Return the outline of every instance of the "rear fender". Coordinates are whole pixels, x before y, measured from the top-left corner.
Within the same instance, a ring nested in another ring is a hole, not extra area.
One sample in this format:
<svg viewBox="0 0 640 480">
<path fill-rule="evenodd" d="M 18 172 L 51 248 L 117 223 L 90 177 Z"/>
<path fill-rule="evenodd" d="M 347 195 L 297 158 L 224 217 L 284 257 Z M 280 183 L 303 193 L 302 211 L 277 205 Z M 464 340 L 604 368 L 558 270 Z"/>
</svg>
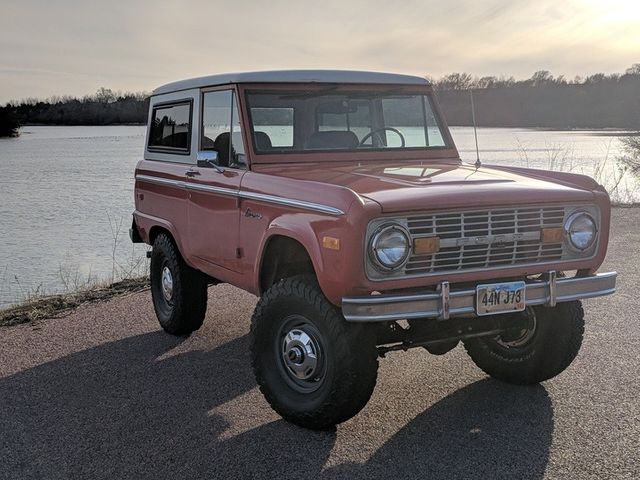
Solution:
<svg viewBox="0 0 640 480">
<path fill-rule="evenodd" d="M 176 229 L 172 223 L 166 220 L 146 214 L 138 212 L 134 212 L 134 225 L 136 225 L 138 233 L 143 242 L 152 245 L 154 239 L 157 234 L 157 230 L 165 230 L 171 235 L 183 258 L 189 263 L 185 255 L 186 251 L 180 237 L 177 233 Z"/>
</svg>

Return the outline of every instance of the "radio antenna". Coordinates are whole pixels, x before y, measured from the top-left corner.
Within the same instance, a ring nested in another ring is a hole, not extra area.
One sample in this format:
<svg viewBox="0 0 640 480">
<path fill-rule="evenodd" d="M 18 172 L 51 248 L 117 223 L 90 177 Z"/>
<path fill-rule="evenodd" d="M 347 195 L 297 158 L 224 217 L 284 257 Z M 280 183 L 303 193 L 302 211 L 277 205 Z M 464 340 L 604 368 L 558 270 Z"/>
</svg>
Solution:
<svg viewBox="0 0 640 480">
<path fill-rule="evenodd" d="M 475 164 L 476 169 L 479 169 L 482 165 L 479 154 L 478 140 L 477 133 L 477 127 L 475 114 L 475 110 L 473 94 L 473 90 L 471 88 L 470 93 L 470 97 L 472 113 L 472 119 L 473 123 L 476 151 L 477 158 Z"/>
</svg>

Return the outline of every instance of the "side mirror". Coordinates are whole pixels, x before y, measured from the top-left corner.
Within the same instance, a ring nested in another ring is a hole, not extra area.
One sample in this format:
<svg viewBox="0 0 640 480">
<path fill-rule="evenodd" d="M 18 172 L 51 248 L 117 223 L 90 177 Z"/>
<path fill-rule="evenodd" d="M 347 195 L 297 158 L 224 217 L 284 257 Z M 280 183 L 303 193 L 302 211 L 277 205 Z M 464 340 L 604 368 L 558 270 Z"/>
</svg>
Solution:
<svg viewBox="0 0 640 480">
<path fill-rule="evenodd" d="M 218 152 L 216 151 L 206 150 L 208 151 L 198 151 L 196 159 L 198 167 L 207 168 L 213 168 L 219 173 L 224 172 L 224 169 L 219 166 Z"/>
</svg>

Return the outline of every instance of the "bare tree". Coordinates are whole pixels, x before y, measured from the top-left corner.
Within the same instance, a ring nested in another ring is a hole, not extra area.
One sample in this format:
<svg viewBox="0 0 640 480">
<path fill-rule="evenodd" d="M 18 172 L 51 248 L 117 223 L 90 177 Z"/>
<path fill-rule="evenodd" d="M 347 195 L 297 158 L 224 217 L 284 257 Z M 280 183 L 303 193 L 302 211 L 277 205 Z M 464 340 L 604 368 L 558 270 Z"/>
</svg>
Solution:
<svg viewBox="0 0 640 480">
<path fill-rule="evenodd" d="M 116 101 L 117 97 L 115 93 L 110 89 L 104 87 L 100 87 L 95 95 L 96 101 L 100 103 L 112 103 Z"/>
<path fill-rule="evenodd" d="M 630 68 L 626 69 L 625 74 L 628 75 L 640 75 L 640 63 L 634 63 Z"/>
<path fill-rule="evenodd" d="M 466 90 L 472 87 L 474 82 L 474 78 L 470 74 L 464 73 L 452 73 L 443 77 L 436 82 L 436 88 L 443 90 Z"/>
<path fill-rule="evenodd" d="M 640 178 L 640 131 L 637 134 L 619 138 L 623 145 L 622 150 L 623 154 L 620 158 L 620 162 L 632 173 Z"/>
<path fill-rule="evenodd" d="M 530 79 L 532 86 L 542 86 L 552 84 L 554 83 L 554 78 L 552 74 L 546 70 L 539 70 L 534 73 Z"/>
</svg>

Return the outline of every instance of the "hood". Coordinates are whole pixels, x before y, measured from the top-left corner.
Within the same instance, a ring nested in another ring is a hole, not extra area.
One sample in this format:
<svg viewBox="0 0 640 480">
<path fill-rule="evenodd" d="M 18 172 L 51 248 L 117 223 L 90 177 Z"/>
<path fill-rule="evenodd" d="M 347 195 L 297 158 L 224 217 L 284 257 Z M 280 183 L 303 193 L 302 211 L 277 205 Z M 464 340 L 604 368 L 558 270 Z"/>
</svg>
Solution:
<svg viewBox="0 0 640 480">
<path fill-rule="evenodd" d="M 261 170 L 277 176 L 343 186 L 353 191 L 362 197 L 378 203 L 383 212 L 393 212 L 439 208 L 466 207 L 473 205 L 503 205 L 560 202 L 588 202 L 594 199 L 592 188 L 597 184 L 586 186 L 584 181 L 567 181 L 567 174 L 558 174 L 560 178 L 553 178 L 553 172 L 496 166 L 484 166 L 479 168 L 458 162 L 425 162 L 409 163 L 405 161 L 399 164 L 374 162 L 370 164 L 350 164 L 314 163 L 302 165 L 272 165 Z M 575 174 L 576 179 L 584 178 Z"/>
</svg>

